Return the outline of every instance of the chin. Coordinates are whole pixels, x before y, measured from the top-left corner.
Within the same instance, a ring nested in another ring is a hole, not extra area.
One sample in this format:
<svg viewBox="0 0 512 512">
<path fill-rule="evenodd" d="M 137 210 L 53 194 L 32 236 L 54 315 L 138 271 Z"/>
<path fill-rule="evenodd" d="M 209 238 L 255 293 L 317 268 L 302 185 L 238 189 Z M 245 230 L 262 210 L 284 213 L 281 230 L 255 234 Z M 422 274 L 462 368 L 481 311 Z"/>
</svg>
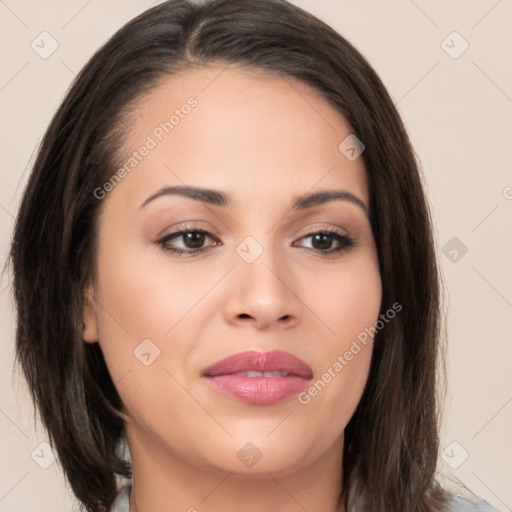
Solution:
<svg viewBox="0 0 512 512">
<path fill-rule="evenodd" d="M 215 453 L 208 449 L 208 462 L 216 466 L 217 470 L 255 477 L 269 477 L 268 473 L 276 477 L 291 474 L 309 465 L 322 456 L 325 446 L 313 446 L 304 442 L 304 437 L 299 434 L 292 437 L 288 435 L 285 440 L 282 436 L 276 436 L 271 440 L 272 434 L 268 437 L 260 433 L 252 437 L 249 430 L 242 438 L 231 439 L 225 443 L 216 443 Z"/>
</svg>

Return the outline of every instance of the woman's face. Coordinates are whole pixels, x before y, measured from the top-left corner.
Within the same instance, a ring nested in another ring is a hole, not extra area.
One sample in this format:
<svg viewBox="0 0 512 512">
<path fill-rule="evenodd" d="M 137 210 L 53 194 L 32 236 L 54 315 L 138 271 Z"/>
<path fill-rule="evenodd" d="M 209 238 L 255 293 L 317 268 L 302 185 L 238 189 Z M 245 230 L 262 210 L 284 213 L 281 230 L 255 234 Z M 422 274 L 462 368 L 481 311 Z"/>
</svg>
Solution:
<svg viewBox="0 0 512 512">
<path fill-rule="evenodd" d="M 120 159 L 122 170 L 95 193 L 101 203 L 96 275 L 86 295 L 84 341 L 99 341 L 114 383 L 124 403 L 128 440 L 135 465 L 138 454 L 151 454 L 162 463 L 185 463 L 208 470 L 285 474 L 314 463 L 328 454 L 339 463 L 343 445 L 343 431 L 361 397 L 367 379 L 372 350 L 372 337 L 362 344 L 358 336 L 378 320 L 382 292 L 375 244 L 367 212 L 369 198 L 364 164 L 349 136 L 351 129 L 320 95 L 294 79 L 263 78 L 239 69 L 211 66 L 174 75 L 139 102 L 135 120 Z M 191 197 L 170 191 L 173 186 L 202 189 Z M 321 192 L 344 192 L 339 197 L 306 199 Z"/>
</svg>

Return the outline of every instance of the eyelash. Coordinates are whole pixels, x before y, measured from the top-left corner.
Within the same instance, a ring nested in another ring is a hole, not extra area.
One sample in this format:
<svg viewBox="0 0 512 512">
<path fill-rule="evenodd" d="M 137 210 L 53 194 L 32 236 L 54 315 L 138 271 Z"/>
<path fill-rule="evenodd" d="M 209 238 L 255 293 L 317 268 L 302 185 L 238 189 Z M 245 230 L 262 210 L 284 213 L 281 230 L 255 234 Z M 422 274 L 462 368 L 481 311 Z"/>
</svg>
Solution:
<svg viewBox="0 0 512 512">
<path fill-rule="evenodd" d="M 187 254 L 193 257 L 198 255 L 212 248 L 208 247 L 187 250 L 168 247 L 166 244 L 171 240 L 190 233 L 197 233 L 206 235 L 211 238 L 216 238 L 215 235 L 203 229 L 188 225 L 178 231 L 168 234 L 155 242 L 164 249 L 178 255 Z M 309 231 L 299 239 L 308 238 L 317 235 L 325 235 L 337 241 L 341 246 L 337 249 L 333 249 L 325 251 L 314 249 L 310 249 L 317 253 L 327 257 L 352 249 L 356 244 L 354 239 L 335 230 L 321 228 Z"/>
</svg>

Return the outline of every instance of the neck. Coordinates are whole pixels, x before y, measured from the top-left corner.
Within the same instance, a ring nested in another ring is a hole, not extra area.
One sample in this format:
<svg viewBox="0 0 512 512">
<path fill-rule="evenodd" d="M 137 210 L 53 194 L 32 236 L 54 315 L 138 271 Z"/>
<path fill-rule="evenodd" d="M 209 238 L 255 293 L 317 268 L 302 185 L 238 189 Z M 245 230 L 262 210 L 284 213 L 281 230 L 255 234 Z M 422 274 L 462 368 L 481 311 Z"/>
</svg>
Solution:
<svg viewBox="0 0 512 512">
<path fill-rule="evenodd" d="M 321 457 L 310 464 L 294 470 L 289 468 L 280 472 L 262 470 L 244 474 L 216 469 L 199 468 L 163 449 L 161 445 L 145 442 L 141 443 L 137 436 L 126 430 L 132 461 L 133 477 L 129 512 L 201 512 L 206 509 L 210 512 L 232 512 L 242 510 L 246 512 L 266 512 L 270 510 L 282 512 L 296 512 L 300 510 L 311 512 L 346 512 L 345 497 L 341 487 L 342 469 L 341 465 L 343 445 L 343 436 Z"/>
</svg>

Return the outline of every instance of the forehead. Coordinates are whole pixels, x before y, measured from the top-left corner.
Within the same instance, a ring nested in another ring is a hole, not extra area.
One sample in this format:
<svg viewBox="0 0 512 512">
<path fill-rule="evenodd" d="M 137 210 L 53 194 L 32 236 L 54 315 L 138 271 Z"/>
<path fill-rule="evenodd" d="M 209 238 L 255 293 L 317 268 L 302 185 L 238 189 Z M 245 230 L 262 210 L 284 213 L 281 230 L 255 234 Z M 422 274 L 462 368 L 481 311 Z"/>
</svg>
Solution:
<svg viewBox="0 0 512 512">
<path fill-rule="evenodd" d="M 124 195 L 126 202 L 138 201 L 142 194 L 149 194 L 158 186 L 184 184 L 224 190 L 242 205 L 248 195 L 280 190 L 290 196 L 295 196 L 317 188 L 344 187 L 357 194 L 368 204 L 366 174 L 362 158 L 351 161 L 340 151 L 339 146 L 353 131 L 338 111 L 334 109 L 320 93 L 306 84 L 290 77 L 276 76 L 257 70 L 220 65 L 210 65 L 166 77 L 157 87 L 138 99 L 124 147 L 118 158 L 119 164 L 127 163 L 130 156 L 144 146 L 152 148 L 132 166 L 126 166 L 128 177 L 113 193 Z"/>
</svg>

